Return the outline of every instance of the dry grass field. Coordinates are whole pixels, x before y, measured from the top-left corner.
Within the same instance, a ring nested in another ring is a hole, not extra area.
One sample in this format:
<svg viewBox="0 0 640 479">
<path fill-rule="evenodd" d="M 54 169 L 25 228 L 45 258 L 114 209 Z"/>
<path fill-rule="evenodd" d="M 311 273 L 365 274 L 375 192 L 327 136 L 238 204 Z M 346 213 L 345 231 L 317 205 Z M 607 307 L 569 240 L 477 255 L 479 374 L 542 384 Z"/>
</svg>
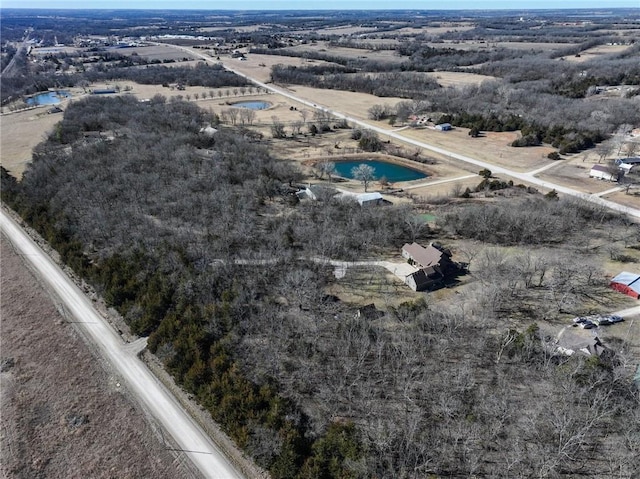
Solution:
<svg viewBox="0 0 640 479">
<path fill-rule="evenodd" d="M 329 46 L 328 42 L 319 42 L 315 44 L 300 45 L 290 50 L 301 52 L 309 52 L 322 53 L 326 55 L 337 56 L 344 58 L 357 59 L 364 59 L 383 62 L 391 64 L 401 63 L 407 59 L 390 50 L 368 50 L 356 48 Z"/>
<path fill-rule="evenodd" d="M 362 34 L 372 32 L 374 32 L 378 29 L 374 27 L 364 27 L 356 25 L 341 25 L 343 26 L 320 28 L 311 30 L 307 29 L 303 30 L 297 30 L 290 33 L 293 34 L 300 35 L 312 33 L 322 35 L 345 35 Z"/>
<path fill-rule="evenodd" d="M 580 52 L 579 56 L 573 55 L 560 57 L 558 60 L 564 60 L 576 63 L 582 63 L 597 60 L 609 55 L 622 53 L 630 47 L 629 45 L 600 45 Z"/>
<path fill-rule="evenodd" d="M 485 81 L 496 80 L 496 78 L 492 76 L 469 73 L 461 72 L 454 72 L 440 71 L 438 72 L 427 72 L 425 74 L 435 79 L 442 87 L 459 87 L 469 85 L 478 85 Z"/>
<path fill-rule="evenodd" d="M 51 107 L 45 106 L 0 116 L 0 164 L 17 177 L 21 178 L 26 166 L 31 160 L 31 152 L 36 145 L 45 139 L 47 134 L 51 131 L 56 123 L 62 119 L 62 114 L 48 114 L 47 112 Z"/>
<path fill-rule="evenodd" d="M 142 478 L 174 479 L 198 477 L 187 469 L 146 421 L 145 414 L 131 401 L 115 376 L 102 367 L 67 318 L 59 314 L 54 303 L 3 236 L 0 243 L 2 301 L 0 307 L 2 317 L 0 343 L 2 353 L 1 394 L 0 477 L 10 479 L 57 478 L 81 479 Z"/>
<path fill-rule="evenodd" d="M 184 57 L 194 61 L 195 57 L 184 51 L 179 51 L 174 48 L 162 45 L 149 45 L 147 46 L 125 48 L 114 50 L 114 52 L 124 55 L 137 55 L 148 60 L 161 60 L 159 61 L 170 60 L 181 61 Z M 173 64 L 167 64 L 168 67 Z"/>
<path fill-rule="evenodd" d="M 517 50 L 550 52 L 574 46 L 574 44 L 568 43 L 555 43 L 533 42 L 511 42 L 501 41 L 467 40 L 462 41 L 456 40 L 448 40 L 440 42 L 430 42 L 426 45 L 433 48 L 450 48 L 469 51 L 476 50 L 487 50 L 497 48 L 503 48 Z"/>
<path fill-rule="evenodd" d="M 441 22 L 441 26 L 425 27 L 420 28 L 408 27 L 403 28 L 393 31 L 394 35 L 417 35 L 421 34 L 432 35 L 439 35 L 451 32 L 460 32 L 472 30 L 476 28 L 475 25 L 455 22 L 453 23 Z"/>
<path fill-rule="evenodd" d="M 486 161 L 518 171 L 523 172 L 531 171 L 544 166 L 552 162 L 546 156 L 550 152 L 555 150 L 550 147 L 515 148 L 509 145 L 519 136 L 519 132 L 487 132 L 477 138 L 471 138 L 468 134 L 469 129 L 461 128 L 455 128 L 451 131 L 443 132 L 430 128 L 422 129 L 406 129 L 401 132 L 403 136 L 425 142 L 431 145 L 450 150 L 463 155 Z M 475 167 L 472 168 L 475 173 Z"/>
</svg>

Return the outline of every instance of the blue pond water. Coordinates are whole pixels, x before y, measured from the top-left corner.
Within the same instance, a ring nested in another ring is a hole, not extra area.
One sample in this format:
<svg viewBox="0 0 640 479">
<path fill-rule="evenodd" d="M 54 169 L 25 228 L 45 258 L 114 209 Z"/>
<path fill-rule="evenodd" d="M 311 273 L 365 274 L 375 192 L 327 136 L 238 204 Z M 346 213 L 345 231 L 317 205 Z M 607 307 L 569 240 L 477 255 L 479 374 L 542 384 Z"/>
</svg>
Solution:
<svg viewBox="0 0 640 479">
<path fill-rule="evenodd" d="M 254 110 L 261 110 L 266 109 L 272 105 L 268 102 L 262 101 L 240 101 L 242 102 L 233 103 L 231 106 L 238 108 L 242 108 Z"/>
<path fill-rule="evenodd" d="M 376 179 L 380 179 L 384 176 L 389 182 L 395 182 L 408 181 L 425 178 L 429 175 L 416 170 L 396 164 L 375 160 L 370 160 L 364 161 L 360 160 L 358 161 L 341 161 L 335 162 L 336 171 L 339 176 L 352 179 L 352 169 L 362 164 L 366 164 L 374 168 L 374 174 Z"/>
<path fill-rule="evenodd" d="M 69 92 L 64 90 L 57 91 L 53 91 L 41 93 L 28 98 L 25 101 L 27 105 L 51 105 L 60 103 L 62 99 L 71 96 Z"/>
</svg>

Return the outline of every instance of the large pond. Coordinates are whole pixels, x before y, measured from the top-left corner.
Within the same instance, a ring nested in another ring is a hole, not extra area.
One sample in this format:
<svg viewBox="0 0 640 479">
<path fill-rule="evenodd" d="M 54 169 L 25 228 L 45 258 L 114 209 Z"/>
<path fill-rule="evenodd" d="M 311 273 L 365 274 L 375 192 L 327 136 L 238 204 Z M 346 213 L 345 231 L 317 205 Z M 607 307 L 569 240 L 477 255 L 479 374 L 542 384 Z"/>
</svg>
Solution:
<svg viewBox="0 0 640 479">
<path fill-rule="evenodd" d="M 374 168 L 376 181 L 384 176 L 390 182 L 399 182 L 408 181 L 426 178 L 428 175 L 419 171 L 401 165 L 377 160 L 357 160 L 355 161 L 341 161 L 335 162 L 336 171 L 338 175 L 346 178 L 353 179 L 352 169 L 362 164 L 368 165 Z"/>
<path fill-rule="evenodd" d="M 268 102 L 262 101 L 240 101 L 242 102 L 233 103 L 231 106 L 238 108 L 242 108 L 254 110 L 263 110 L 268 108 L 272 105 Z"/>
<path fill-rule="evenodd" d="M 72 94 L 65 90 L 59 90 L 57 91 L 50 91 L 43 93 L 39 93 L 28 98 L 24 101 L 28 105 L 55 105 L 61 102 L 63 98 L 68 98 Z"/>
<path fill-rule="evenodd" d="M 63 98 L 66 98 L 71 96 L 69 92 L 64 90 L 57 91 L 52 91 L 41 93 L 25 99 L 26 104 L 31 106 L 44 105 L 52 105 L 60 103 Z"/>
</svg>

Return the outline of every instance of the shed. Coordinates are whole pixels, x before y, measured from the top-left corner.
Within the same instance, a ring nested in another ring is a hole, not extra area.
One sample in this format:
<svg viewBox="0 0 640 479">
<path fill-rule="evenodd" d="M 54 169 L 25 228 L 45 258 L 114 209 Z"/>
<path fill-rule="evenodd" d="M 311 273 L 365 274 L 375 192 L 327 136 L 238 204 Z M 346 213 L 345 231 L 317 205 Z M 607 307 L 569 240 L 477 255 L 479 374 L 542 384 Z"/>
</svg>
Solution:
<svg viewBox="0 0 640 479">
<path fill-rule="evenodd" d="M 113 94 L 117 93 L 116 89 L 106 88 L 108 89 L 96 89 L 91 92 L 95 95 Z"/>
<path fill-rule="evenodd" d="M 628 173 L 633 169 L 640 165 L 640 157 L 629 157 L 627 158 L 620 158 L 615 160 L 615 164 L 619 167 L 618 168 L 626 173 Z"/>
<path fill-rule="evenodd" d="M 443 131 L 448 131 L 452 129 L 452 125 L 449 123 L 440 123 L 442 124 L 437 124 L 435 127 L 436 130 Z"/>
<path fill-rule="evenodd" d="M 603 165 L 593 165 L 590 171 L 589 177 L 594 178 L 616 182 L 618 181 L 618 175 L 610 171 L 610 169 Z"/>
<path fill-rule="evenodd" d="M 622 272 L 611 280 L 610 287 L 618 291 L 628 295 L 637 300 L 640 296 L 640 275 L 628 272 Z"/>
<path fill-rule="evenodd" d="M 366 193 L 358 194 L 356 198 L 359 204 L 362 206 L 380 205 L 384 203 L 384 200 L 382 196 L 379 192 L 372 192 L 370 193 Z"/>
</svg>

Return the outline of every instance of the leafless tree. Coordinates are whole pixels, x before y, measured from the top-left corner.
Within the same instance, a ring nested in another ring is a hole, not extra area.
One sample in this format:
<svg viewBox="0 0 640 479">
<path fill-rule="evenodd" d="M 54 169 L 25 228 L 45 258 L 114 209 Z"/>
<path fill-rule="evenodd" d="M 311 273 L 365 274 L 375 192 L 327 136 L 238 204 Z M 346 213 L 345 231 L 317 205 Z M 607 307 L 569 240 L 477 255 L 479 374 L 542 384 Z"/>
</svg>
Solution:
<svg viewBox="0 0 640 479">
<path fill-rule="evenodd" d="M 363 184 L 366 193 L 369 183 L 375 179 L 375 169 L 369 165 L 363 163 L 353 168 L 351 173 L 352 173 L 353 178 L 359 181 Z"/>
</svg>

